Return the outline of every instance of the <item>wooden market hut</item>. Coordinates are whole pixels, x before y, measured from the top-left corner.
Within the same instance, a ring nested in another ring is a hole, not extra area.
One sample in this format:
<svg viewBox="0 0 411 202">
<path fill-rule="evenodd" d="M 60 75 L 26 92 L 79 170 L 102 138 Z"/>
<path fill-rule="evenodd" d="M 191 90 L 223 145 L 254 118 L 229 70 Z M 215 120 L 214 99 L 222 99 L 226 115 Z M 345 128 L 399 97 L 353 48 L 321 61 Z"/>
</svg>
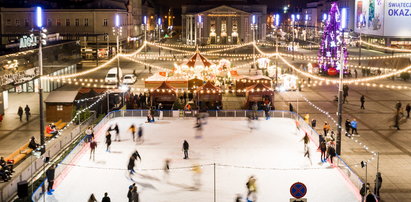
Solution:
<svg viewBox="0 0 411 202">
<path fill-rule="evenodd" d="M 218 109 L 222 109 L 222 93 L 220 88 L 215 86 L 209 81 L 207 81 L 207 83 L 197 89 L 197 94 L 194 99 L 198 102 L 200 107 L 213 110 Z"/>
<path fill-rule="evenodd" d="M 270 101 L 272 107 L 274 107 L 274 102 L 273 104 L 274 96 L 274 90 L 266 85 L 262 83 L 257 83 L 253 85 L 246 88 L 246 108 L 250 110 L 253 104 L 253 103 L 257 102 L 258 107 L 259 109 L 263 109 L 264 101 L 266 100 Z"/>
<path fill-rule="evenodd" d="M 259 75 L 255 76 L 239 77 L 238 80 L 237 78 L 235 83 L 236 95 L 239 96 L 245 96 L 246 94 L 246 92 L 244 92 L 245 89 L 256 84 L 261 83 L 267 86 L 271 86 L 271 82 L 272 82 L 271 78 L 262 75 Z M 241 91 L 238 91 L 239 90 Z"/>
<path fill-rule="evenodd" d="M 189 80 L 188 81 L 188 88 L 189 90 L 194 89 L 196 89 L 204 84 L 204 81 L 200 79 L 199 79 L 196 77 L 193 78 Z"/>
<path fill-rule="evenodd" d="M 158 88 L 157 88 L 151 92 L 150 91 L 151 102 L 153 106 L 158 106 L 159 103 L 162 103 L 163 107 L 163 109 L 171 109 L 173 105 L 177 98 L 177 96 L 176 89 L 164 81 L 163 82 Z"/>
<path fill-rule="evenodd" d="M 45 101 L 46 107 L 46 121 L 49 122 L 57 122 L 61 120 L 64 122 L 69 122 L 73 117 L 73 110 L 75 109 L 74 105 L 74 101 L 78 93 L 78 91 L 61 91 L 55 90 L 57 91 L 52 91 L 48 96 Z"/>
</svg>

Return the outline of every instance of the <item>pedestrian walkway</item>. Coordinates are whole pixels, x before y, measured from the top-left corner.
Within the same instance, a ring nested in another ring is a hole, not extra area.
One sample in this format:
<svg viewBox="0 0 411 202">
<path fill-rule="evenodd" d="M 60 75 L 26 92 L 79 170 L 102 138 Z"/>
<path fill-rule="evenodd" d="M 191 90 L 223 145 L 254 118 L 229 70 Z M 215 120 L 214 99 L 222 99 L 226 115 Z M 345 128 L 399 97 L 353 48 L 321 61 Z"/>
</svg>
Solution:
<svg viewBox="0 0 411 202">
<path fill-rule="evenodd" d="M 5 114 L 3 120 L 0 124 L 0 155 L 5 157 L 10 154 L 29 141 L 29 139 L 33 136 L 37 139 L 38 143 L 40 141 L 39 124 L 39 97 L 37 93 L 9 93 L 8 98 L 8 107 L 5 111 Z M 22 122 L 19 120 L 18 111 L 18 107 L 21 106 L 25 108 L 26 104 L 30 107 L 31 111 L 30 110 L 31 116 L 28 122 L 26 120 L 24 114 Z M 47 97 L 48 93 L 44 93 L 44 97 Z"/>
</svg>

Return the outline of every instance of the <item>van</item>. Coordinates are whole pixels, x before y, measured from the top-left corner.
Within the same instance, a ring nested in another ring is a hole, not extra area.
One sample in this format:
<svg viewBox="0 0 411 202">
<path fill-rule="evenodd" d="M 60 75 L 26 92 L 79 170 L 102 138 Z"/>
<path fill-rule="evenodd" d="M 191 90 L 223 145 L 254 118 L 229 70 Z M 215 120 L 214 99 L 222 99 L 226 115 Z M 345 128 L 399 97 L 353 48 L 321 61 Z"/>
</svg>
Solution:
<svg viewBox="0 0 411 202">
<path fill-rule="evenodd" d="M 117 82 L 117 77 L 118 79 L 117 72 L 117 67 L 114 67 L 110 69 L 107 74 L 105 78 L 105 83 L 108 84 L 116 84 Z M 121 79 L 123 75 L 122 76 L 122 71 L 120 67 L 119 70 L 119 78 Z"/>
</svg>

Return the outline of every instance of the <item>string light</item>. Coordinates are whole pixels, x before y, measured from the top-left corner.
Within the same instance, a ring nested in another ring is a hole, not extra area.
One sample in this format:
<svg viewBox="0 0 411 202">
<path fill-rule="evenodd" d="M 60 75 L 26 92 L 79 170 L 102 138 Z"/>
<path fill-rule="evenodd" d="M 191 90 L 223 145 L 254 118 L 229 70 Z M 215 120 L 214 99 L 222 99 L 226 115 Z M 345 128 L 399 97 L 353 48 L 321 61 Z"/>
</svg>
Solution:
<svg viewBox="0 0 411 202">
<path fill-rule="evenodd" d="M 358 40 L 358 42 L 362 42 L 360 43 L 373 47 L 382 49 L 387 50 L 399 52 L 411 52 L 411 49 L 404 49 L 394 48 L 382 46 L 375 44 L 369 43 L 365 41 L 361 40 Z"/>
</svg>

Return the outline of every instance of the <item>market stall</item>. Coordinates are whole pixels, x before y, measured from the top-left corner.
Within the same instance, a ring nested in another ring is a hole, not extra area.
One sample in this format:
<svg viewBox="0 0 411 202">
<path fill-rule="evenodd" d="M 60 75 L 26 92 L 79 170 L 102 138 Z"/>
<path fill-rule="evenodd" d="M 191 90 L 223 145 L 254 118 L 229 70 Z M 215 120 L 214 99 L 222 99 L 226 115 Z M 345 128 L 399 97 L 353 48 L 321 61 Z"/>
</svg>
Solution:
<svg viewBox="0 0 411 202">
<path fill-rule="evenodd" d="M 162 103 L 163 109 L 171 109 L 173 105 L 174 102 L 176 101 L 177 97 L 176 89 L 164 81 L 163 81 L 161 85 L 157 88 L 154 90 L 150 92 L 150 97 L 152 105 L 153 106 L 158 106 L 159 103 Z"/>
<path fill-rule="evenodd" d="M 198 103 L 201 108 L 212 109 L 210 110 L 222 109 L 222 98 L 221 89 L 212 84 L 212 82 L 208 81 L 207 83 L 197 89 L 196 94 L 194 98 L 195 102 Z"/>
<path fill-rule="evenodd" d="M 270 87 L 262 83 L 257 83 L 253 85 L 246 88 L 246 108 L 250 110 L 252 106 L 256 101 L 259 109 L 263 109 L 264 103 L 267 102 L 271 103 L 271 106 L 274 107 L 274 102 L 273 104 L 274 96 L 274 90 Z"/>
</svg>

